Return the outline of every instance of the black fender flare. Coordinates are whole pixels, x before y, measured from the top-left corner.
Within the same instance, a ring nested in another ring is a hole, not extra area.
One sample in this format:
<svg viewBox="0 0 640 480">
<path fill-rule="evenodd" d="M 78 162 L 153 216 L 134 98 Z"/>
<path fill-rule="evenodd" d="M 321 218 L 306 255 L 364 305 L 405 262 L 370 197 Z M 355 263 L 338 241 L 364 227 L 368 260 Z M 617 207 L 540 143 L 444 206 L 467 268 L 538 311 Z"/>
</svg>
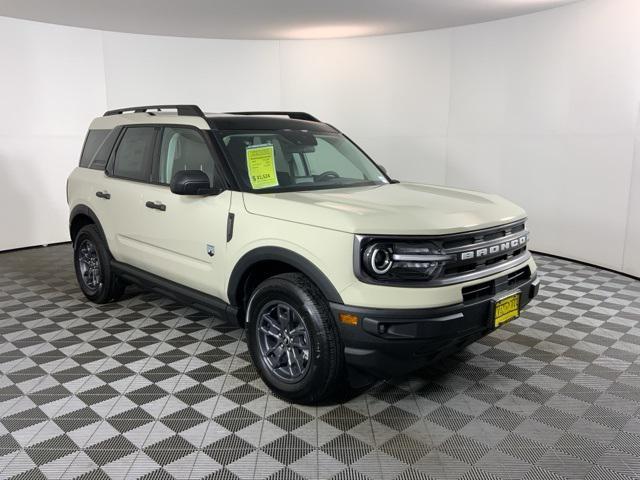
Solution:
<svg viewBox="0 0 640 480">
<path fill-rule="evenodd" d="M 327 277 L 316 265 L 306 258 L 299 254 L 285 248 L 266 246 L 264 247 L 259 247 L 244 254 L 236 264 L 230 276 L 227 291 L 229 301 L 231 305 L 238 306 L 242 294 L 240 287 L 240 283 L 245 274 L 255 264 L 262 261 L 278 261 L 290 265 L 310 278 L 323 294 L 328 301 L 334 303 L 343 303 L 342 299 L 335 287 Z"/>
<path fill-rule="evenodd" d="M 83 204 L 79 204 L 74 207 L 71 212 L 69 216 L 69 231 L 71 236 L 71 227 L 75 218 L 80 215 L 84 215 L 90 218 L 96 226 L 101 236 L 108 248 L 108 244 L 107 239 L 101 224 L 96 214 L 87 206 Z M 73 236 L 71 239 L 72 243 L 74 242 Z"/>
</svg>

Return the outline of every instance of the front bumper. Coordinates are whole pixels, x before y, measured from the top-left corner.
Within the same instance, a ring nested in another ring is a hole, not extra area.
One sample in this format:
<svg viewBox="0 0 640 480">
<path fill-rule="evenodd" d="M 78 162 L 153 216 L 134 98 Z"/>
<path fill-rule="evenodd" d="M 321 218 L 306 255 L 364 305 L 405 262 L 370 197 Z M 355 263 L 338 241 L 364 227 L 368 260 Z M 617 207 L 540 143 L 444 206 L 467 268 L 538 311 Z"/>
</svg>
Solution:
<svg viewBox="0 0 640 480">
<path fill-rule="evenodd" d="M 526 266 L 519 275 L 509 274 L 469 288 L 462 303 L 443 307 L 420 309 L 384 309 L 355 307 L 338 304 L 331 304 L 332 311 L 340 330 L 345 349 L 346 362 L 351 367 L 382 378 L 394 376 L 418 369 L 451 354 L 494 330 L 492 317 L 495 300 L 513 292 L 520 292 L 520 311 L 538 292 L 540 280 Z M 358 318 L 358 325 L 348 325 L 340 322 L 339 313 L 355 314 Z"/>
</svg>

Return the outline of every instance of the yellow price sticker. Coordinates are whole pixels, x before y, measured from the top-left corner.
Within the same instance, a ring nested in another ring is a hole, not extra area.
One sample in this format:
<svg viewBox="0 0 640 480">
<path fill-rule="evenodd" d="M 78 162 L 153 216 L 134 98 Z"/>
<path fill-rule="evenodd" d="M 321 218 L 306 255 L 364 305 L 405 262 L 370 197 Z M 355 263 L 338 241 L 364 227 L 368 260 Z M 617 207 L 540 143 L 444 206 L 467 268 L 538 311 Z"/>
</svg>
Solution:
<svg viewBox="0 0 640 480">
<path fill-rule="evenodd" d="M 246 156 L 248 173 L 251 185 L 253 189 L 258 189 L 274 187 L 279 185 L 276 172 L 275 164 L 274 147 L 270 144 L 258 145 L 246 148 Z"/>
</svg>

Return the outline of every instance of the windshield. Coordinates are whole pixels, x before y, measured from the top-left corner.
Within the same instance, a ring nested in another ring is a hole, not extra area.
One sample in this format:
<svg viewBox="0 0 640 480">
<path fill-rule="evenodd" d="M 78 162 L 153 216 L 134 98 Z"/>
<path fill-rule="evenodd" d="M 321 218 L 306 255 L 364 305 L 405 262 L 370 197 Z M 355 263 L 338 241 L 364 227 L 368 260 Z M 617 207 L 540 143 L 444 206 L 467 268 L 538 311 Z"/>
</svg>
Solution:
<svg viewBox="0 0 640 480">
<path fill-rule="evenodd" d="M 350 141 L 340 133 L 313 132 L 301 130 L 249 131 L 224 131 L 219 133 L 219 137 L 231 162 L 235 174 L 244 190 L 255 192 L 299 191 L 304 190 L 386 184 L 388 180 L 375 164 Z"/>
</svg>

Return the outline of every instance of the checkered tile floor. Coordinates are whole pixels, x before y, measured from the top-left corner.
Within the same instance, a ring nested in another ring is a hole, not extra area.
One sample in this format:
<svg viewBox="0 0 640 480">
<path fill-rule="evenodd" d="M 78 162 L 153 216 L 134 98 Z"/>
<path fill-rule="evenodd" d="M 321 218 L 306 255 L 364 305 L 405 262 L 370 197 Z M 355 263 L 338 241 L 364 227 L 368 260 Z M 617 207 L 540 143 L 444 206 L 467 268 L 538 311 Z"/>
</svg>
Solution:
<svg viewBox="0 0 640 480">
<path fill-rule="evenodd" d="M 242 331 L 204 314 L 155 295 L 133 291 L 121 302 L 99 307 L 85 301 L 75 284 L 69 245 L 0 254 L 0 478 L 205 478 L 340 479 L 640 479 L 640 282 L 570 262 L 537 256 L 543 283 L 540 294 L 521 318 L 474 344 L 456 356 L 420 374 L 381 383 L 345 404 L 311 407 L 294 406 L 271 395 L 251 365 Z"/>
</svg>

